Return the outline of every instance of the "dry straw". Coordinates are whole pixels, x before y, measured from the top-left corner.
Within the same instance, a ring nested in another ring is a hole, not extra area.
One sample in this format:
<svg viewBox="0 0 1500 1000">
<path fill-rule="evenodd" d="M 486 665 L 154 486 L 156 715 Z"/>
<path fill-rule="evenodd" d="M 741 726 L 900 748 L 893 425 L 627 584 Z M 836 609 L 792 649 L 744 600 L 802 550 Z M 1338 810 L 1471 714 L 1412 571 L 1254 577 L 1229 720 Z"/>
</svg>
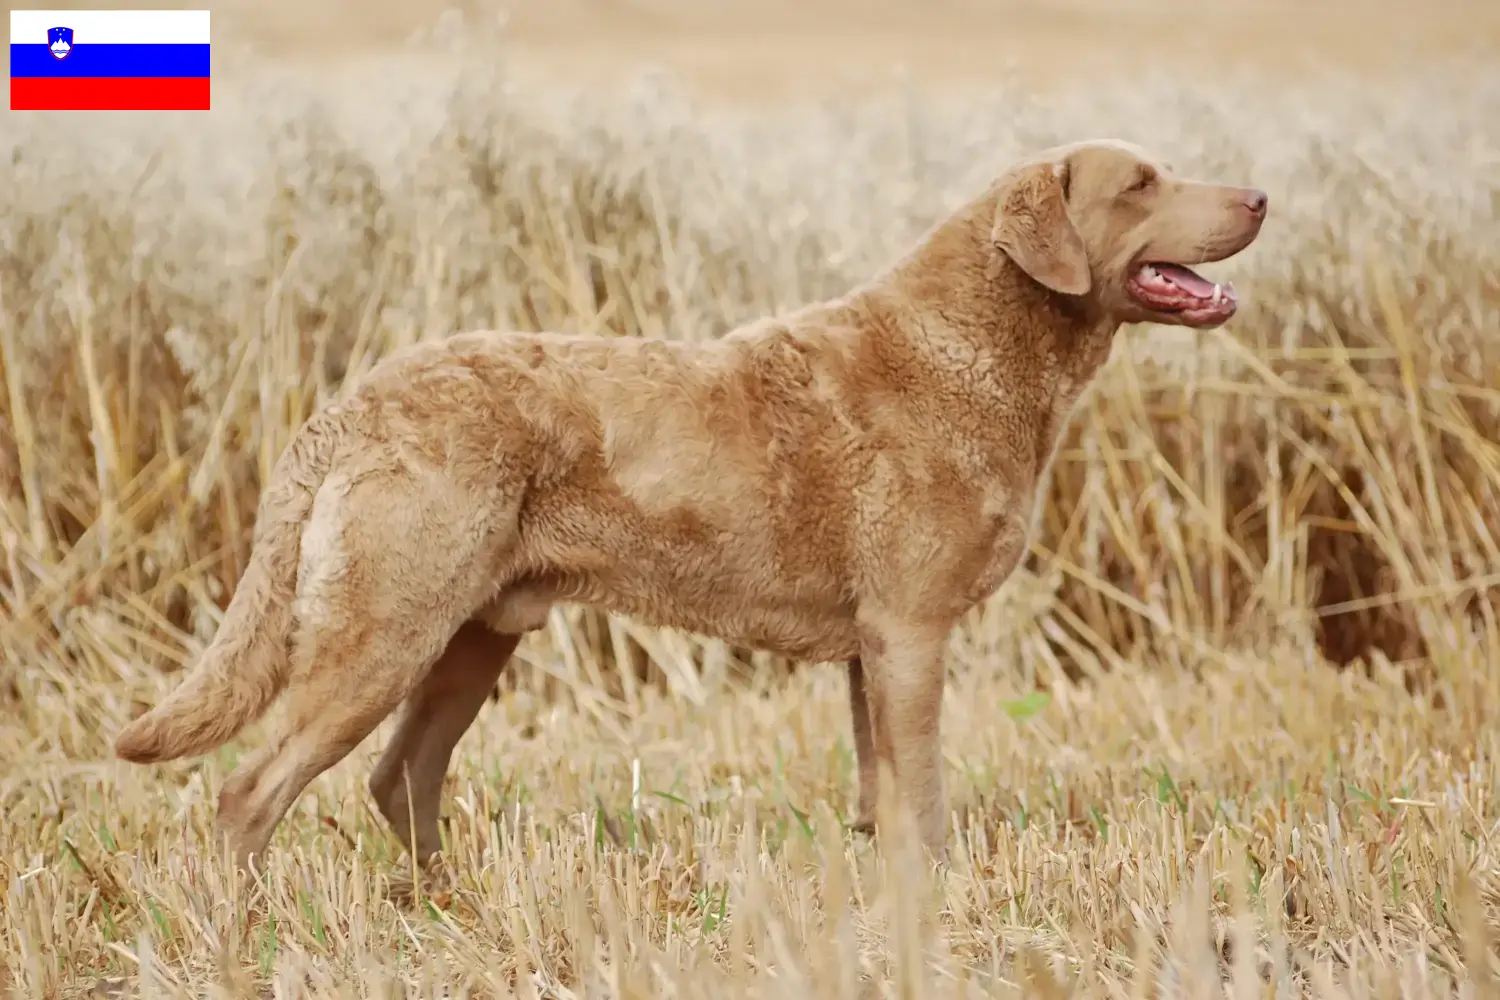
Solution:
<svg viewBox="0 0 1500 1000">
<path fill-rule="evenodd" d="M 0 495 L 5 562 L 0 572 L 0 983 L 18 996 L 539 997 L 1496 996 L 1496 728 L 1500 551 L 1500 75 L 1487 68 L 1372 89 L 1172 80 L 1040 99 L 1016 88 L 941 100 L 918 93 L 751 116 L 703 112 L 658 80 L 612 97 L 516 87 L 483 47 L 320 77 L 229 67 L 210 117 L 11 117 L 0 135 Z M 506 326 L 711 338 L 741 319 L 843 290 L 1022 151 L 1101 133 L 1140 140 L 1188 171 L 1266 187 L 1274 210 L 1260 244 L 1223 266 L 1252 304 L 1218 335 L 1132 329 L 1072 428 L 1028 570 L 955 634 L 944 732 L 956 833 L 951 867 L 934 876 L 898 842 L 883 857 L 844 830 L 853 782 L 842 677 L 831 666 L 801 670 L 702 640 L 569 610 L 526 644 L 511 683 L 464 743 L 452 788 L 449 870 L 415 882 L 362 796 L 367 754 L 318 782 L 279 834 L 280 858 L 263 884 L 236 883 L 211 854 L 210 807 L 233 754 L 146 771 L 108 762 L 108 736 L 166 688 L 211 633 L 246 558 L 257 486 L 300 420 L 391 347 L 462 327 Z"/>
</svg>

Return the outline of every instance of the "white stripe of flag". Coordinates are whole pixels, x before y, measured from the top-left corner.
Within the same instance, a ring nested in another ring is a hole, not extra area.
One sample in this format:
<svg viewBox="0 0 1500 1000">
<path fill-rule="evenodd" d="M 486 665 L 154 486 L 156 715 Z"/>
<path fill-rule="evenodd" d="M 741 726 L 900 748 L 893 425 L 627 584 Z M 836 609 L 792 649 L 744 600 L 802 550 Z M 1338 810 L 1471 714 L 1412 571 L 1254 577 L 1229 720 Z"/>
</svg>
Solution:
<svg viewBox="0 0 1500 1000">
<path fill-rule="evenodd" d="M 48 29 L 54 27 L 74 28 L 74 44 L 210 44 L 210 10 L 11 10 L 10 15 L 10 44 L 48 44 Z"/>
</svg>

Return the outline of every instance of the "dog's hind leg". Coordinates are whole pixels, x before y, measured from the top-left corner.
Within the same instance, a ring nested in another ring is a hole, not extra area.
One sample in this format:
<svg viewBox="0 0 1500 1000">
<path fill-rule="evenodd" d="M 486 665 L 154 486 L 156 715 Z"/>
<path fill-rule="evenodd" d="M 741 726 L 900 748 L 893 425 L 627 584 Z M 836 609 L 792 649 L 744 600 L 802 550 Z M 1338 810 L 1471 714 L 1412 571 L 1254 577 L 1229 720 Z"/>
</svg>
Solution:
<svg viewBox="0 0 1500 1000">
<path fill-rule="evenodd" d="M 520 640 L 520 634 L 500 634 L 473 620 L 462 625 L 426 676 L 402 704 L 396 730 L 371 775 L 368 785 L 380 810 L 406 848 L 422 862 L 440 851 L 439 818 L 443 783 L 454 747 L 477 715 Z"/>
<path fill-rule="evenodd" d="M 343 758 L 416 688 L 457 631 L 484 600 L 484 585 L 497 539 L 484 509 L 436 473 L 403 473 L 371 476 L 355 482 L 332 475 L 321 487 L 304 531 L 292 671 L 283 699 L 284 710 L 273 742 L 232 773 L 220 792 L 218 823 L 239 863 L 262 857 L 277 824 L 311 780 Z"/>
<path fill-rule="evenodd" d="M 276 826 L 310 781 L 351 752 L 400 702 L 412 682 L 435 656 L 442 640 L 392 623 L 365 622 L 359 629 L 333 629 L 310 636 L 300 651 L 312 662 L 289 683 L 276 738 L 227 778 L 219 797 L 218 825 L 241 864 L 262 858 Z"/>
</svg>

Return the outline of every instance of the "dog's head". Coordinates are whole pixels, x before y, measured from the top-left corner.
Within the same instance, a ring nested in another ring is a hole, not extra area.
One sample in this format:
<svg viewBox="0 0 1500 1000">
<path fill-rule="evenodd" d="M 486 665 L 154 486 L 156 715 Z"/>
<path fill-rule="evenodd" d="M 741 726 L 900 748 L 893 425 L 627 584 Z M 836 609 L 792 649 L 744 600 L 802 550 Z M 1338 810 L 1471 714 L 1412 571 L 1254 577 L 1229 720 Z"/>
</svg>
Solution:
<svg viewBox="0 0 1500 1000">
<path fill-rule="evenodd" d="M 992 237 L 995 245 L 1033 279 L 1058 294 L 1090 298 L 1105 312 L 1120 322 L 1152 322 L 1210 329 L 1223 323 L 1235 313 L 1238 301 L 1232 286 L 1211 283 L 1190 270 L 1192 265 L 1225 259 L 1244 249 L 1256 238 L 1267 212 L 1267 195 L 1261 190 L 1185 180 L 1129 143 L 1101 140 L 1054 148 L 1013 169 L 1000 181 Z"/>
</svg>

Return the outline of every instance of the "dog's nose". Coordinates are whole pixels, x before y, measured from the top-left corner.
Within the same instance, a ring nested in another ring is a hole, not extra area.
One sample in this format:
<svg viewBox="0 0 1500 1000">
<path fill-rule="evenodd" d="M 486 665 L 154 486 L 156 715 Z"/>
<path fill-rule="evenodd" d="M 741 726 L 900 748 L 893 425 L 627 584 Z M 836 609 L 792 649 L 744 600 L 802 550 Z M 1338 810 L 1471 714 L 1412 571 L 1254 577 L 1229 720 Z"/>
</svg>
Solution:
<svg viewBox="0 0 1500 1000">
<path fill-rule="evenodd" d="M 1265 192 L 1257 189 L 1248 190 L 1243 199 L 1244 205 L 1253 216 L 1260 217 L 1266 214 L 1268 203 L 1268 197 Z"/>
</svg>

